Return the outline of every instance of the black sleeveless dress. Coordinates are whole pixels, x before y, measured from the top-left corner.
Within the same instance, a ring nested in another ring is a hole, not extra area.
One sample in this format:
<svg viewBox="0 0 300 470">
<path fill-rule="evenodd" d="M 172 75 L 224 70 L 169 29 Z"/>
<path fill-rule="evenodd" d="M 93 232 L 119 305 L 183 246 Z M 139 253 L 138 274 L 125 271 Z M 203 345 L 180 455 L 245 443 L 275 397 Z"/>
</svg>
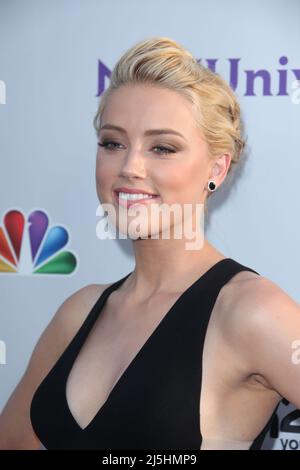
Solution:
<svg viewBox="0 0 300 470">
<path fill-rule="evenodd" d="M 199 450 L 202 442 L 199 408 L 202 368 L 201 360 L 206 331 L 211 312 L 221 288 L 238 272 L 247 270 L 258 273 L 230 258 L 224 258 L 214 265 L 185 290 L 162 319 L 113 388 L 106 401 L 88 425 L 82 430 L 69 409 L 66 397 L 66 386 L 68 375 L 77 356 L 92 327 L 99 316 L 109 295 L 120 286 L 131 273 L 112 284 L 104 290 L 74 337 L 55 364 L 36 390 L 31 403 L 30 414 L 33 429 L 46 449 L 132 449 Z M 279 404 L 278 403 L 269 420 L 250 446 L 249 450 L 259 449 L 270 426 Z"/>
</svg>

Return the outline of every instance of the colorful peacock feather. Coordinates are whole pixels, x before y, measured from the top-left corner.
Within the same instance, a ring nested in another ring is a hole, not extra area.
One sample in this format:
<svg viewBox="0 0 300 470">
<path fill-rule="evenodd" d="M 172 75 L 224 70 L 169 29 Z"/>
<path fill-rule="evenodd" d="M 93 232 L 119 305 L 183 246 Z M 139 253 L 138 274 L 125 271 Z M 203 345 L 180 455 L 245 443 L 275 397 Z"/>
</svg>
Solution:
<svg viewBox="0 0 300 470">
<path fill-rule="evenodd" d="M 3 219 L 3 227 L 0 227 L 0 272 L 5 273 L 44 274 L 69 274 L 73 272 L 77 264 L 75 255 L 71 252 L 62 250 L 68 242 L 69 238 L 68 231 L 62 226 L 57 225 L 49 228 L 49 219 L 46 213 L 40 210 L 33 210 L 26 220 L 23 214 L 18 210 L 10 210 L 5 215 Z"/>
</svg>

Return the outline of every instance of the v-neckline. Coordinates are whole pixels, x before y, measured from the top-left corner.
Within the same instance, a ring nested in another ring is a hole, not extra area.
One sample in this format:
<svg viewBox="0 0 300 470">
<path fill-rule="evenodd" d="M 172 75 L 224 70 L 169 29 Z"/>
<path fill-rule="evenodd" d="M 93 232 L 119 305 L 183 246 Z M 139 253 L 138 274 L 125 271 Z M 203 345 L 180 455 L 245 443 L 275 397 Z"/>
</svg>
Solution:
<svg viewBox="0 0 300 470">
<path fill-rule="evenodd" d="M 209 274 L 210 274 L 224 262 L 233 259 L 225 257 L 221 259 L 213 265 L 183 291 L 160 321 L 135 355 L 114 385 L 111 390 L 105 401 L 98 410 L 94 416 L 84 428 L 82 428 L 73 415 L 68 404 L 66 391 L 67 381 L 79 352 L 100 315 L 103 310 L 108 298 L 110 294 L 122 285 L 132 272 L 109 286 L 103 291 L 98 300 L 100 305 L 99 306 L 98 314 L 93 317 L 91 326 L 90 324 L 86 333 L 84 333 L 83 340 L 80 345 L 80 348 L 72 358 L 70 366 L 68 368 L 68 372 L 62 384 L 65 406 L 70 417 L 81 433 L 87 433 L 92 428 L 94 424 L 105 411 L 105 410 L 109 405 L 117 391 L 133 369 L 135 364 L 142 356 L 146 348 L 154 339 L 158 334 L 162 327 L 175 309 L 193 289 L 206 279 Z"/>
</svg>

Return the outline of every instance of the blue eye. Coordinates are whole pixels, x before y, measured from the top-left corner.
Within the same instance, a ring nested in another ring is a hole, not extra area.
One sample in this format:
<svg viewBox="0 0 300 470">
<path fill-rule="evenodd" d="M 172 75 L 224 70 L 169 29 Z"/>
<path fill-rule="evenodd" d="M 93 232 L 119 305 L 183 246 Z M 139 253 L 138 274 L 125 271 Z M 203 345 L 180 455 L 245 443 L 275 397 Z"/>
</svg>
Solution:
<svg viewBox="0 0 300 470">
<path fill-rule="evenodd" d="M 114 150 L 110 148 L 108 148 L 108 145 L 112 144 L 113 145 L 119 145 L 116 142 L 106 141 L 102 143 L 100 142 L 98 142 L 98 145 L 108 150 Z"/>
<path fill-rule="evenodd" d="M 122 145 L 116 142 L 110 141 L 106 141 L 102 142 L 98 142 L 98 144 L 99 146 L 111 151 L 112 151 L 117 147 L 110 148 L 109 145 L 115 146 L 120 145 Z M 163 146 L 160 145 L 158 146 L 153 147 L 153 149 L 159 149 L 162 151 L 157 153 L 162 154 L 176 153 L 176 150 Z"/>
<path fill-rule="evenodd" d="M 153 148 L 158 148 L 163 150 L 162 154 L 163 153 L 173 153 L 177 152 L 173 149 L 168 148 L 163 146 L 157 146 Z"/>
</svg>

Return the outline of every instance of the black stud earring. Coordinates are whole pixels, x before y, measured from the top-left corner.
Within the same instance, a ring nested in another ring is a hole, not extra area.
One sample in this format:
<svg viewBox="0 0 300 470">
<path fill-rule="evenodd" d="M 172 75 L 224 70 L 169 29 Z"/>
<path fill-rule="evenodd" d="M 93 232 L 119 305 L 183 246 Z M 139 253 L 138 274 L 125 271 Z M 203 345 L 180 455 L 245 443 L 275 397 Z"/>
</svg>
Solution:
<svg viewBox="0 0 300 470">
<path fill-rule="evenodd" d="M 215 192 L 216 186 L 216 185 L 214 181 L 212 180 L 211 179 L 208 183 L 208 187 L 209 191 L 213 192 L 214 190 Z"/>
</svg>

